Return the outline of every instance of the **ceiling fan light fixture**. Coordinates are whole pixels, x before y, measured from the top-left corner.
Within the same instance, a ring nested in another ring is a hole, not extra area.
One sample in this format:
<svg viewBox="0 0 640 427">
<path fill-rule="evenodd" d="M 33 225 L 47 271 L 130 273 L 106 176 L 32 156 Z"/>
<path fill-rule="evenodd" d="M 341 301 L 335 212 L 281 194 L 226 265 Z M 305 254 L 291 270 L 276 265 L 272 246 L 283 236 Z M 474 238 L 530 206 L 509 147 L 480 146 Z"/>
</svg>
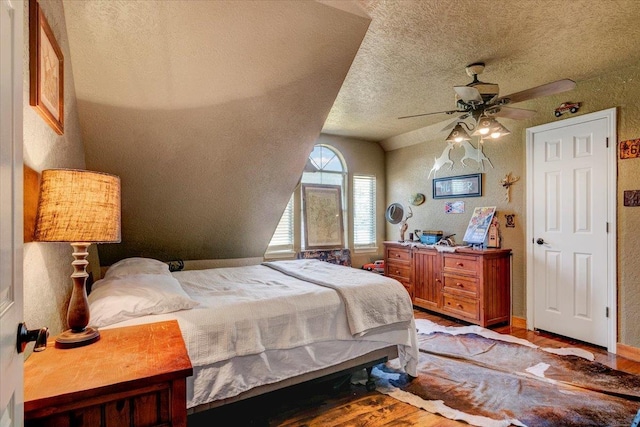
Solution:
<svg viewBox="0 0 640 427">
<path fill-rule="evenodd" d="M 494 128 L 496 128 L 499 123 L 494 119 L 486 116 L 482 116 L 478 119 L 478 123 L 476 129 L 473 133 L 474 136 L 479 136 L 483 137 L 489 135 Z"/>
<path fill-rule="evenodd" d="M 498 122 L 496 120 L 497 126 L 497 127 L 492 130 L 489 136 L 493 139 L 497 139 L 505 135 L 507 135 L 511 133 L 508 129 Z"/>
<path fill-rule="evenodd" d="M 471 137 L 466 130 L 462 126 L 459 122 L 454 128 L 446 139 L 446 142 L 458 142 L 467 141 L 471 140 Z"/>
</svg>

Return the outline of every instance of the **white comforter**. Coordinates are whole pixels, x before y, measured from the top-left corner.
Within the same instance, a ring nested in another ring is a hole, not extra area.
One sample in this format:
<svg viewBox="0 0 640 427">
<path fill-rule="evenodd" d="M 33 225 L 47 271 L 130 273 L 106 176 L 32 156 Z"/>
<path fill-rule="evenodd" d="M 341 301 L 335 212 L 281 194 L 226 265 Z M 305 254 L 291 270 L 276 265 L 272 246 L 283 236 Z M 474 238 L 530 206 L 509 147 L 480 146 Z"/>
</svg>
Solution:
<svg viewBox="0 0 640 427">
<path fill-rule="evenodd" d="M 184 271 L 172 273 L 189 296 L 201 304 L 196 308 L 170 313 L 147 316 L 118 323 L 111 326 L 121 326 L 172 319 L 176 319 L 180 326 L 195 372 L 213 364 L 240 356 L 258 355 L 264 352 L 292 349 L 319 342 L 375 342 L 398 345 L 401 364 L 407 373 L 416 376 L 417 357 L 417 339 L 412 314 L 407 322 L 405 315 L 406 307 L 402 308 L 396 323 L 392 323 L 383 328 L 376 328 L 363 335 L 353 336 L 347 320 L 345 303 L 336 291 L 326 286 L 320 286 L 283 273 L 265 265 Z M 346 270 L 348 276 L 351 269 L 376 283 L 380 277 L 373 273 L 341 266 L 334 267 Z M 386 296 L 378 294 L 379 304 L 368 301 L 367 305 L 387 306 Z M 369 314 L 362 316 L 352 313 L 350 317 L 369 319 Z M 398 287 L 407 294 L 398 282 L 393 281 L 392 287 Z M 351 312 L 359 305 L 349 302 Z M 199 379 L 195 378 L 195 390 L 199 389 Z M 370 295 L 375 296 L 377 291 L 374 285 Z M 393 302 L 389 306 L 394 310 L 398 302 Z M 411 303 L 407 295 L 408 309 L 411 310 Z M 202 402 L 197 399 L 188 406 Z M 390 320 L 387 312 L 383 318 Z"/>
<path fill-rule="evenodd" d="M 289 275 L 300 279 L 336 290 L 341 297 L 346 307 L 346 313 L 351 333 L 355 336 L 363 335 L 378 328 L 401 322 L 410 322 L 413 317 L 413 309 L 409 295 L 400 283 L 387 277 L 352 268 L 347 268 L 337 265 L 312 259 L 303 259 L 288 261 L 266 262 L 263 264 Z"/>
</svg>

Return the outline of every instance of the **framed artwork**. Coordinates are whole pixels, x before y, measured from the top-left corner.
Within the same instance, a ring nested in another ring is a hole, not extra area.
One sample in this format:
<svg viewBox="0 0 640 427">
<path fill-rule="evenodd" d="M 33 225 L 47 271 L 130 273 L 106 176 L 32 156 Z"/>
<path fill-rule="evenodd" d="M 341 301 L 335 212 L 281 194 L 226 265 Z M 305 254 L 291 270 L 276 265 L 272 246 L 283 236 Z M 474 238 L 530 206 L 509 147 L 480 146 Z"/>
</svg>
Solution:
<svg viewBox="0 0 640 427">
<path fill-rule="evenodd" d="M 478 197 L 482 195 L 482 176 L 481 172 L 476 174 L 472 174 L 450 177 L 433 179 L 433 199 L 443 198 L 466 197 Z"/>
<path fill-rule="evenodd" d="M 64 69 L 63 56 L 53 33 L 43 12 L 37 0 L 29 0 L 29 62 L 30 84 L 30 104 L 53 129 L 61 136 L 64 132 Z"/>
<path fill-rule="evenodd" d="M 344 248 L 344 242 L 341 187 L 336 185 L 302 184 L 302 190 L 305 242 L 305 249 Z"/>
<path fill-rule="evenodd" d="M 463 201 L 457 201 L 453 202 L 445 202 L 445 213 L 448 214 L 460 214 L 465 212 L 465 202 Z"/>
<path fill-rule="evenodd" d="M 482 244 L 485 240 L 487 232 L 491 224 L 494 215 L 496 211 L 496 206 L 492 207 L 476 207 L 473 212 L 463 239 L 464 242 L 471 244 Z"/>
</svg>

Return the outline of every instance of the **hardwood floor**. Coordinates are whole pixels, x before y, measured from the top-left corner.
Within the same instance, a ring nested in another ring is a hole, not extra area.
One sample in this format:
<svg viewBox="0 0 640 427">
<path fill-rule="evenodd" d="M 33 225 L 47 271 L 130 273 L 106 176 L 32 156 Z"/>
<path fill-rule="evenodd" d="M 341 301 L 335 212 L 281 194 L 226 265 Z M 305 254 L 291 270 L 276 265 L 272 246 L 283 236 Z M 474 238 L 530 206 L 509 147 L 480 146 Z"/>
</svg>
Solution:
<svg viewBox="0 0 640 427">
<path fill-rule="evenodd" d="M 332 382 L 305 384 L 220 408 L 189 416 L 188 423 L 189 427 L 211 426 L 216 425 L 286 427 L 301 426 L 315 427 L 342 426 L 416 426 L 461 427 L 469 424 L 453 421 L 427 412 L 375 391 L 367 391 L 364 386 L 352 386 L 345 376 L 345 382 Z M 535 332 L 506 325 L 490 328 L 497 332 L 511 335 L 528 340 L 541 347 L 580 347 L 593 353 L 597 361 L 616 369 L 640 375 L 640 363 L 608 353 L 605 349 L 569 339 L 542 332 Z M 415 319 L 427 319 L 445 326 L 462 326 L 467 324 L 454 319 L 446 318 L 420 310 L 415 310 Z M 230 420 L 226 424 L 220 420 Z"/>
</svg>

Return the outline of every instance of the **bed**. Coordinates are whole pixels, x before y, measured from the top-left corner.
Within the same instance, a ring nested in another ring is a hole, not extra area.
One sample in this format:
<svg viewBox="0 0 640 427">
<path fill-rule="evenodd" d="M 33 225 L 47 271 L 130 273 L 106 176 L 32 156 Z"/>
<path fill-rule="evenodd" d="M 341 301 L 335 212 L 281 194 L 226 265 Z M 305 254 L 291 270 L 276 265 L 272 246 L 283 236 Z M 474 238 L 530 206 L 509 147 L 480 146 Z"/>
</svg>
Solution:
<svg viewBox="0 0 640 427">
<path fill-rule="evenodd" d="M 385 360 L 398 357 L 406 373 L 415 377 L 418 357 L 417 339 L 411 301 L 403 286 L 395 280 L 370 272 L 311 259 L 269 262 L 247 266 L 170 272 L 166 263 L 147 258 L 127 258 L 110 267 L 103 278 L 94 283 L 89 298 L 92 326 L 104 329 L 174 319 L 178 321 L 193 367 L 193 376 L 187 380 L 187 407 L 189 414 L 280 388 L 350 369 L 368 367 Z"/>
</svg>

